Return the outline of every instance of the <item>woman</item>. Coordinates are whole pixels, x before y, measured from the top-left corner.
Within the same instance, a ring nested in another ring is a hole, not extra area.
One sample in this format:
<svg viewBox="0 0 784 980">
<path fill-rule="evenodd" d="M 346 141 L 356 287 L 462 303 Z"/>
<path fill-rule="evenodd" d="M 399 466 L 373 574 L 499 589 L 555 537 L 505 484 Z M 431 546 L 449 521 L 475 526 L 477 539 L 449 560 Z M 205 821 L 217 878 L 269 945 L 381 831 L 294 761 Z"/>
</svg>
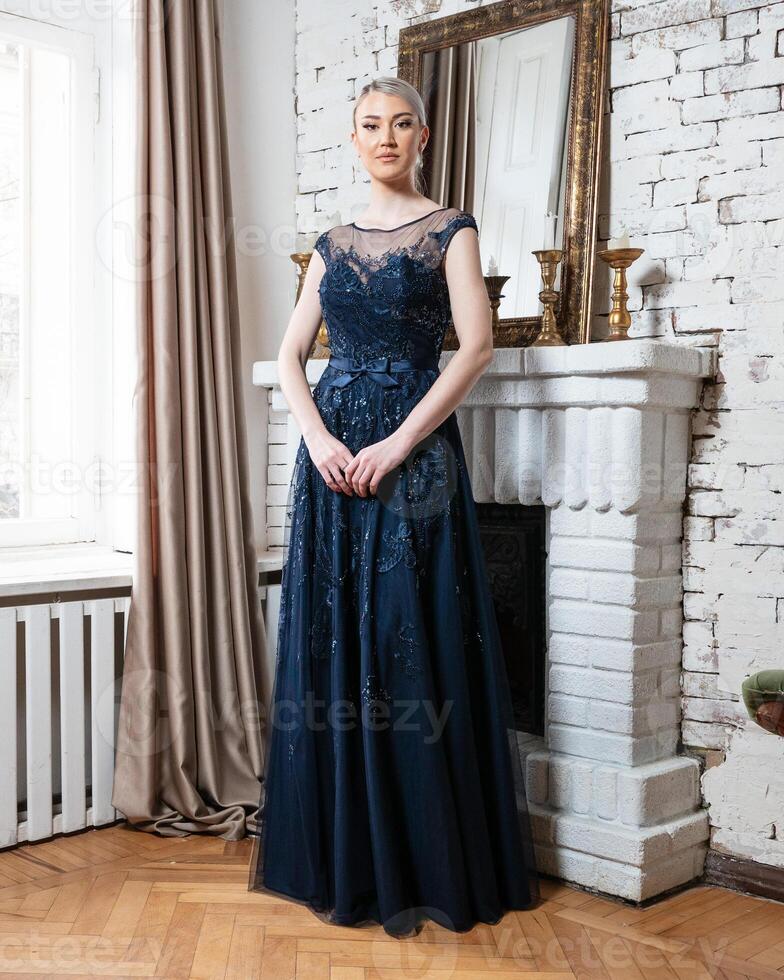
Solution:
<svg viewBox="0 0 784 980">
<path fill-rule="evenodd" d="M 538 893 L 508 685 L 455 409 L 481 376 L 493 354 L 490 309 L 481 269 L 476 222 L 470 213 L 433 202 L 416 191 L 428 132 L 421 96 L 398 78 L 380 78 L 365 86 L 354 107 L 353 145 L 371 177 L 370 202 L 364 217 L 320 235 L 278 357 L 281 387 L 302 434 L 289 493 L 273 710 L 270 720 L 260 835 L 254 841 L 249 888 L 302 902 L 324 921 L 345 925 L 380 923 L 392 937 L 417 934 L 428 918 L 456 932 L 499 920 L 507 909 L 531 907 Z M 329 333 L 330 359 L 312 394 L 303 369 L 323 314 Z M 461 345 L 443 373 L 438 370 L 439 353 L 451 318 Z"/>
</svg>

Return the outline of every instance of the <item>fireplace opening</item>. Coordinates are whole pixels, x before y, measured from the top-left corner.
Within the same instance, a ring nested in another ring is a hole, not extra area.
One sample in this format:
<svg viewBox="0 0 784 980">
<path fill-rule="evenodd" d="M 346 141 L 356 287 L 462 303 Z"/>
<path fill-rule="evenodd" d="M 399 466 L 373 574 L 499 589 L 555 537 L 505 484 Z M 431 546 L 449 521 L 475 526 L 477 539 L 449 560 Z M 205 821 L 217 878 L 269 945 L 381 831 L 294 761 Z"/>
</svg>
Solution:
<svg viewBox="0 0 784 980">
<path fill-rule="evenodd" d="M 546 599 L 546 509 L 544 505 L 499 504 L 491 502 L 476 504 L 482 543 L 499 629 L 507 673 L 511 689 L 516 727 L 521 732 L 543 736 L 545 715 Z"/>
</svg>

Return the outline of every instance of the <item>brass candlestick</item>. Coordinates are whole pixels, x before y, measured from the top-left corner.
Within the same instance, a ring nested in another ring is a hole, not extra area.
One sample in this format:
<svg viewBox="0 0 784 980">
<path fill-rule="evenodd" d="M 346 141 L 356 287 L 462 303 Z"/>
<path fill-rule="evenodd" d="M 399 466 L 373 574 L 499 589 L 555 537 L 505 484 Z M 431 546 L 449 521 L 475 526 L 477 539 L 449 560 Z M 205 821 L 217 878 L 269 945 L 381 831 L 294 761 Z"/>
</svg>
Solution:
<svg viewBox="0 0 784 980">
<path fill-rule="evenodd" d="M 628 299 L 626 269 L 643 253 L 644 249 L 638 248 L 616 248 L 597 251 L 598 257 L 615 270 L 612 298 L 612 309 L 609 314 L 609 323 L 610 333 L 606 339 L 610 341 L 629 340 L 628 333 L 631 323 L 631 316 L 626 305 Z"/>
<path fill-rule="evenodd" d="M 538 335 L 530 346 L 561 346 L 566 344 L 558 329 L 554 308 L 560 294 L 553 288 L 558 266 L 563 254 L 561 249 L 545 249 L 532 251 L 540 265 L 541 275 L 544 287 L 539 294 L 539 298 L 543 305 L 542 325 Z"/>
<path fill-rule="evenodd" d="M 493 337 L 496 337 L 500 325 L 500 321 L 498 313 L 500 302 L 504 295 L 501 291 L 504 285 L 510 277 L 505 275 L 485 275 L 484 279 L 491 307 L 492 315 L 492 331 Z"/>
<path fill-rule="evenodd" d="M 323 318 L 309 356 L 316 359 L 328 358 L 330 354 L 328 346 L 329 340 L 326 325 Z M 290 254 L 291 259 L 298 267 L 298 278 L 295 305 L 299 298 L 313 251 L 295 253 Z"/>
</svg>

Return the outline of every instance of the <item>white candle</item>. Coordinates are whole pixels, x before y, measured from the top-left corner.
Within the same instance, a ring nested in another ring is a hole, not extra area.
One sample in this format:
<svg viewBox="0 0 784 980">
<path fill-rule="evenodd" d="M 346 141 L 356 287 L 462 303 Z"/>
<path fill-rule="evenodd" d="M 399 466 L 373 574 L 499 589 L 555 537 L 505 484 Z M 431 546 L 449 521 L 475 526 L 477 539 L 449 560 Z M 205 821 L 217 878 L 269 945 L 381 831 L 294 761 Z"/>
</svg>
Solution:
<svg viewBox="0 0 784 980">
<path fill-rule="evenodd" d="M 555 246 L 555 227 L 557 218 L 557 214 L 548 211 L 545 216 L 544 239 L 544 249 L 553 249 Z"/>
<path fill-rule="evenodd" d="M 613 249 L 624 249 L 630 247 L 630 239 L 627 230 L 624 228 L 620 237 L 610 240 L 608 248 Z"/>
<path fill-rule="evenodd" d="M 494 276 L 498 275 L 498 267 L 495 258 L 492 254 L 489 260 L 487 272 L 486 274 L 489 276 Z"/>
</svg>

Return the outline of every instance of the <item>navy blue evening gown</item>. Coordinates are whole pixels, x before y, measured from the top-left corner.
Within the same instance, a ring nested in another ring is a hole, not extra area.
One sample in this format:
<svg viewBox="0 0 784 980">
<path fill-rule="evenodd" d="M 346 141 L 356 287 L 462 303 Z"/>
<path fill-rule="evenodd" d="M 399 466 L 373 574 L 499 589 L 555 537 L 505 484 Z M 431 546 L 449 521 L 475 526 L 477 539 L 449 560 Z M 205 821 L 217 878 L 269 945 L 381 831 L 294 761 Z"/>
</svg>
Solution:
<svg viewBox="0 0 784 980">
<path fill-rule="evenodd" d="M 259 834 L 254 836 L 248 888 L 300 902 L 327 923 L 350 926 L 379 923 L 394 937 L 419 933 L 427 918 L 460 933 L 479 922 L 496 923 L 507 910 L 531 908 L 539 894 L 509 688 L 467 467 L 454 412 L 381 481 L 376 496 L 351 496 L 329 489 L 300 439 L 288 496 L 275 680 L 270 714 Z M 473 215 L 455 208 L 442 208 L 391 230 L 339 225 L 322 234 L 315 245 L 327 265 L 319 289 L 332 355 L 312 394 L 326 427 L 354 453 L 392 433 L 439 376 L 438 361 L 452 309 L 442 262 L 451 236 L 462 227 L 477 228 Z"/>
</svg>

